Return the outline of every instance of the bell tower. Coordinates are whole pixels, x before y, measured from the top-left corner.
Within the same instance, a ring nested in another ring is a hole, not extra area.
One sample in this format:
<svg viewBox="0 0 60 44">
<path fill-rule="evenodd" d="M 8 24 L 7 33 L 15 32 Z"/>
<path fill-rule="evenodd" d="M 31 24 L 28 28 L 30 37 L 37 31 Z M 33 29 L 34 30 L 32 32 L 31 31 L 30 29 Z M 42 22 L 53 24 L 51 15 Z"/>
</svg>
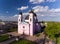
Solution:
<svg viewBox="0 0 60 44">
<path fill-rule="evenodd" d="M 34 23 L 33 19 L 34 19 L 33 11 L 30 11 L 29 14 L 29 18 L 30 30 L 30 35 L 33 36 L 33 24 L 34 26 L 33 21 Z"/>
<path fill-rule="evenodd" d="M 22 21 L 22 12 L 20 12 L 18 16 L 18 23 L 21 23 Z"/>
<path fill-rule="evenodd" d="M 22 12 L 20 12 L 18 16 L 18 33 L 21 33 L 19 31 L 21 30 L 20 27 L 21 22 L 22 24 Z"/>
</svg>

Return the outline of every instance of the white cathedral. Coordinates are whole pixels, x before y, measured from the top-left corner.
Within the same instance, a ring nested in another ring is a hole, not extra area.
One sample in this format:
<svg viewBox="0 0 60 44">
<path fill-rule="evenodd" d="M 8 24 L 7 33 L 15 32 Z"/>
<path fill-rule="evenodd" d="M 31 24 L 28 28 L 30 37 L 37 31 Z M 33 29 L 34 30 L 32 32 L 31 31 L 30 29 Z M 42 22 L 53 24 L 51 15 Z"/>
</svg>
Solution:
<svg viewBox="0 0 60 44">
<path fill-rule="evenodd" d="M 40 24 L 38 22 L 37 15 L 31 10 L 27 16 L 26 15 L 24 22 L 23 20 L 23 16 L 22 12 L 19 13 L 18 18 L 18 32 L 19 34 L 23 34 L 32 36 L 37 32 L 40 30 Z"/>
</svg>

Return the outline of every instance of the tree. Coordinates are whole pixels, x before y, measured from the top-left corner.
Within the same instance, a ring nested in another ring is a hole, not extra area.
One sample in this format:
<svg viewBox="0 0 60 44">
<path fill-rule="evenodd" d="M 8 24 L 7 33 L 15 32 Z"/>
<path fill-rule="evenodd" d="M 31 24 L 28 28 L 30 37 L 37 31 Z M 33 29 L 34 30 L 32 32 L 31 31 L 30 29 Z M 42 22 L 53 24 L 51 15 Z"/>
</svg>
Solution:
<svg viewBox="0 0 60 44">
<path fill-rule="evenodd" d="M 48 22 L 46 29 L 45 27 L 45 32 L 48 36 L 50 38 L 53 40 L 57 40 L 56 39 L 57 34 L 59 34 L 60 28 L 60 23 L 54 22 Z"/>
</svg>

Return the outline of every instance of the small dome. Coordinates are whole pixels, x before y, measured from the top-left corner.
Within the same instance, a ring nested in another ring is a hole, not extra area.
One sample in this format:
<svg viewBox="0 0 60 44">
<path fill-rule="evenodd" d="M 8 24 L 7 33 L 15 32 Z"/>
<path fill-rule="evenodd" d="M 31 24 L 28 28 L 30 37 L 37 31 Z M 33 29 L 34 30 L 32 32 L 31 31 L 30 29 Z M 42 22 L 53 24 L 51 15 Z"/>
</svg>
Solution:
<svg viewBox="0 0 60 44">
<path fill-rule="evenodd" d="M 28 13 L 34 13 L 34 10 L 32 10 Z"/>
<path fill-rule="evenodd" d="M 22 15 L 22 12 L 19 12 L 19 15 Z"/>
<path fill-rule="evenodd" d="M 33 13 L 34 16 L 37 16 L 35 12 L 34 14 L 34 10 L 32 10 L 28 13 Z"/>
<path fill-rule="evenodd" d="M 33 13 L 35 17 L 36 15 L 37 17 L 36 13 Z"/>
</svg>

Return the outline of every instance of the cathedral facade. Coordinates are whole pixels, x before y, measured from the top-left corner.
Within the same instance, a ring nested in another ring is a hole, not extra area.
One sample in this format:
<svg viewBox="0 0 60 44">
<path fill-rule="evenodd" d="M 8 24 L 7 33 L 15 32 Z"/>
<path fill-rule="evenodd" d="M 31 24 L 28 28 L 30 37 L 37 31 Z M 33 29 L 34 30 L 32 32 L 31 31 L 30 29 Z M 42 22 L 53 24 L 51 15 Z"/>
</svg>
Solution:
<svg viewBox="0 0 60 44">
<path fill-rule="evenodd" d="M 32 11 L 30 11 L 28 15 L 25 17 L 24 22 L 23 20 L 23 16 L 22 12 L 19 13 L 18 18 L 18 32 L 19 34 L 23 34 L 32 36 L 37 32 L 40 30 L 40 24 L 38 22 L 37 15 Z"/>
</svg>

